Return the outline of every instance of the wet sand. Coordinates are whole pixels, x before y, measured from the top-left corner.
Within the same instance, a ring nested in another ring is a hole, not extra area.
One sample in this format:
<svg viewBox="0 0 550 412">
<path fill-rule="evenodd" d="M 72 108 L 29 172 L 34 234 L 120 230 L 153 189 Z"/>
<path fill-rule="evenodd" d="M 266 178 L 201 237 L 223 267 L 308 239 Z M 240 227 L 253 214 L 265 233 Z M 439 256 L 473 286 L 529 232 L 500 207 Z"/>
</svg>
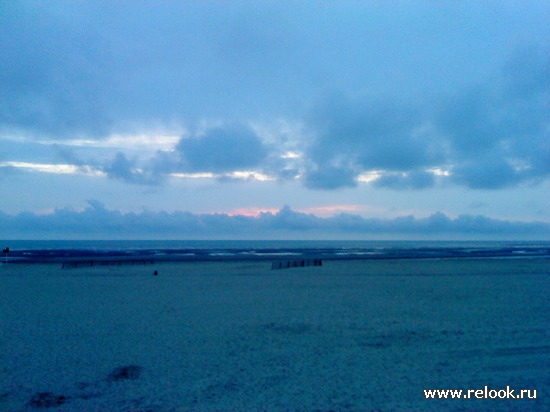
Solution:
<svg viewBox="0 0 550 412">
<path fill-rule="evenodd" d="M 541 410 L 550 408 L 550 299 L 550 261 L 541 259 L 443 259 L 439 260 L 327 261 L 321 266 L 272 271 L 270 262 L 184 262 L 137 266 L 108 266 L 62 270 L 59 264 L 11 264 L 0 268 L 0 410 L 14 411 L 34 409 L 91 411 L 331 410 Z M 537 399 L 468 399 L 426 400 L 422 389 L 483 389 L 485 385 L 494 389 L 537 389 Z"/>
</svg>

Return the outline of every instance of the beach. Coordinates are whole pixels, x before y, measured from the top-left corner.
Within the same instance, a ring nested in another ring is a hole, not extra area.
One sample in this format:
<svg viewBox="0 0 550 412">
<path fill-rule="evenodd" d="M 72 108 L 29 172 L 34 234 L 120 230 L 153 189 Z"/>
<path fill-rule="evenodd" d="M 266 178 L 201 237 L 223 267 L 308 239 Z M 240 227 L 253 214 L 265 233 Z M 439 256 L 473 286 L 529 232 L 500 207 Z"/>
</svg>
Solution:
<svg viewBox="0 0 550 412">
<path fill-rule="evenodd" d="M 548 259 L 444 259 L 338 260 L 322 262 L 324 266 L 271 270 L 271 261 L 158 262 L 142 265 L 100 266 L 62 269 L 60 264 L 10 264 L 0 267 L 0 410 L 13 411 L 44 409 L 56 411 L 228 411 L 261 410 L 277 411 L 464 410 L 542 410 L 550 408 L 550 276 Z M 536 399 L 426 399 L 424 389 L 485 389 L 501 390 L 509 387 L 517 393 L 522 389 L 536 390 Z"/>
</svg>

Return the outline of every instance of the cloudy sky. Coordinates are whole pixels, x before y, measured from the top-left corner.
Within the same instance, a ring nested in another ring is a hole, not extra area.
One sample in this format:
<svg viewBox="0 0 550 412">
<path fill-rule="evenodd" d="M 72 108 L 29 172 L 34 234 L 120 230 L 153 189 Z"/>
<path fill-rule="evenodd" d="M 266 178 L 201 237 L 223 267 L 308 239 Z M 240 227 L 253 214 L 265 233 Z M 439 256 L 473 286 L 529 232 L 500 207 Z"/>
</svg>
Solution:
<svg viewBox="0 0 550 412">
<path fill-rule="evenodd" d="M 550 128 L 549 119 L 550 71 L 550 3 L 546 1 L 198 1 L 82 2 L 2 1 L 0 15 L 0 236 L 11 238 L 83 237 L 196 238 L 200 237 L 379 238 L 550 238 Z"/>
</svg>

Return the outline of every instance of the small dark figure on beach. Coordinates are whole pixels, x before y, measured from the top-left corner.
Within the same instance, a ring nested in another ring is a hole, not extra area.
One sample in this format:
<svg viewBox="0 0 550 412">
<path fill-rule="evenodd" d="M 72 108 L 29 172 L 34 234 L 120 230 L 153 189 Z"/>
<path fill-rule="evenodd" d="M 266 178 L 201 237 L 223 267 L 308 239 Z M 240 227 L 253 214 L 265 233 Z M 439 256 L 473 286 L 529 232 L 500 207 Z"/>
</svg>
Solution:
<svg viewBox="0 0 550 412">
<path fill-rule="evenodd" d="M 156 269 L 154 272 L 154 276 L 158 276 L 158 272 Z"/>
</svg>

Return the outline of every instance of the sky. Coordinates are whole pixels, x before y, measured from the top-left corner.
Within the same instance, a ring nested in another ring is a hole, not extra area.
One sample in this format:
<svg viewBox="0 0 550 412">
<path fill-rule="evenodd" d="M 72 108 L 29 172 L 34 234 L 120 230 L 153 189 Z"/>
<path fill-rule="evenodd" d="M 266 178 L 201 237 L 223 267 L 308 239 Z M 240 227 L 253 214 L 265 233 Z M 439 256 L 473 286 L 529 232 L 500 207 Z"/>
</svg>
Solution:
<svg viewBox="0 0 550 412">
<path fill-rule="evenodd" d="M 0 2 L 0 237 L 29 239 L 68 238 L 179 238 L 528 239 L 550 239 L 550 24 L 549 1 L 197 1 L 81 2 L 52 0 Z"/>
</svg>

